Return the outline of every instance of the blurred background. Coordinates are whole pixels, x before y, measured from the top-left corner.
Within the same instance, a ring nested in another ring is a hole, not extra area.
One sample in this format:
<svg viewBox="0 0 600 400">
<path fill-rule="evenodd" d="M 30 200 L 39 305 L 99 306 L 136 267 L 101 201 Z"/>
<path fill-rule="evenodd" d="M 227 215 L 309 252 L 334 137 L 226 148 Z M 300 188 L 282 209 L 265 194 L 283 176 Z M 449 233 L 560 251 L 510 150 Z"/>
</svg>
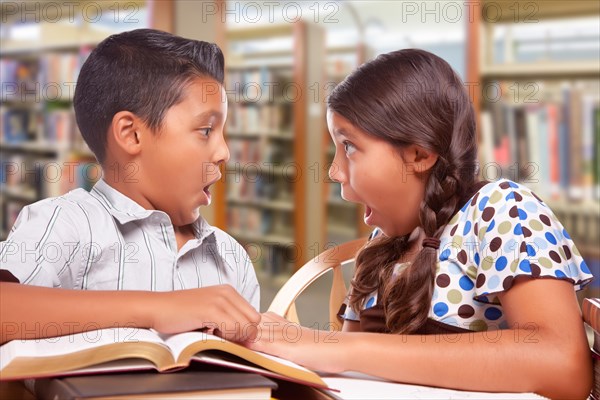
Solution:
<svg viewBox="0 0 600 400">
<path fill-rule="evenodd" d="M 506 177 L 530 187 L 549 204 L 568 230 L 597 279 L 580 296 L 600 297 L 600 160 L 600 6 L 598 1 L 320 1 L 59 1 L 4 1 L 0 1 L 0 74 L 1 78 L 0 137 L 0 239 L 5 240 L 22 206 L 81 187 L 89 189 L 102 173 L 80 136 L 73 116 L 72 99 L 80 66 L 97 43 L 112 33 L 146 27 L 166 30 L 185 37 L 215 42 L 225 51 L 229 113 L 226 132 L 232 158 L 224 168 L 222 181 L 214 188 L 213 205 L 201 211 L 209 222 L 224 229 L 245 245 L 252 258 L 263 289 L 262 310 L 266 309 L 278 287 L 297 269 L 326 248 L 370 233 L 363 223 L 363 209 L 341 200 L 339 187 L 326 176 L 334 153 L 325 124 L 325 99 L 329 91 L 357 66 L 383 52 L 412 47 L 427 49 L 448 61 L 464 80 L 477 112 L 482 177 L 491 181 Z M 316 288 L 309 296 L 316 305 L 327 290 Z"/>
</svg>

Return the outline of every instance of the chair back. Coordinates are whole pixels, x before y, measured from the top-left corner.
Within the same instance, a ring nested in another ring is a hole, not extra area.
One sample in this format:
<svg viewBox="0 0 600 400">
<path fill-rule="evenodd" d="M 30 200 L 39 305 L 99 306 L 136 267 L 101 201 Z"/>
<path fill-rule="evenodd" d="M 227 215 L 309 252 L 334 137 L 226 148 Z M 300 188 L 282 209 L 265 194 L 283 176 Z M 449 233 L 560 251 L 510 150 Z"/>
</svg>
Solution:
<svg viewBox="0 0 600 400">
<path fill-rule="evenodd" d="M 361 238 L 327 249 L 298 269 L 277 293 L 268 310 L 284 317 L 293 322 L 299 323 L 295 302 L 299 295 L 309 286 L 328 271 L 333 269 L 333 279 L 329 302 L 329 312 L 330 330 L 341 330 L 341 324 L 337 317 L 337 313 L 347 294 L 347 289 L 344 281 L 342 269 L 343 265 L 353 262 L 359 249 L 363 247 L 367 240 L 366 238 Z"/>
</svg>

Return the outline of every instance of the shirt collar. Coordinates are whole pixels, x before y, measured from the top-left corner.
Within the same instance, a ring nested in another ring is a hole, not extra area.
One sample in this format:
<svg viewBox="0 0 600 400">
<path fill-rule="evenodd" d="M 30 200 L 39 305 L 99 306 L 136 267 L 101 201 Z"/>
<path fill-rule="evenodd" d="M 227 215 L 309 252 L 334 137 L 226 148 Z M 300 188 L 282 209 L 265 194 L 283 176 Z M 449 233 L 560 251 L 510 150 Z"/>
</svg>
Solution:
<svg viewBox="0 0 600 400">
<path fill-rule="evenodd" d="M 155 214 L 162 214 L 169 218 L 167 214 L 159 210 L 147 210 L 133 200 L 106 183 L 102 178 L 93 187 L 90 194 L 97 199 L 110 214 L 121 224 L 125 224 L 133 221 L 145 219 Z M 201 215 L 192 225 L 196 238 L 201 241 L 208 237 L 214 233 L 214 227 L 207 223 Z"/>
</svg>

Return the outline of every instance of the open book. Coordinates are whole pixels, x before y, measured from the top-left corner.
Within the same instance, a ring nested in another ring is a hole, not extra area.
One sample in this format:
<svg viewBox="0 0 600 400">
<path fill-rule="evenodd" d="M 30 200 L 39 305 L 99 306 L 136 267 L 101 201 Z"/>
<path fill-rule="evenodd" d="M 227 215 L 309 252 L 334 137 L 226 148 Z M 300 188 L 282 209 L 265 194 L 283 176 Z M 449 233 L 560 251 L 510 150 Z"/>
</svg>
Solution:
<svg viewBox="0 0 600 400">
<path fill-rule="evenodd" d="M 315 387 L 327 388 L 326 384 L 316 373 L 284 359 L 254 351 L 216 336 L 197 331 L 170 335 L 160 334 L 152 330 L 136 328 L 110 328 L 44 339 L 26 340 L 13 340 L 0 347 L 0 380 L 6 380 L 133 370 L 155 369 L 161 372 L 173 371 L 187 367 L 192 361 L 218 365 L 300 383 Z"/>
</svg>

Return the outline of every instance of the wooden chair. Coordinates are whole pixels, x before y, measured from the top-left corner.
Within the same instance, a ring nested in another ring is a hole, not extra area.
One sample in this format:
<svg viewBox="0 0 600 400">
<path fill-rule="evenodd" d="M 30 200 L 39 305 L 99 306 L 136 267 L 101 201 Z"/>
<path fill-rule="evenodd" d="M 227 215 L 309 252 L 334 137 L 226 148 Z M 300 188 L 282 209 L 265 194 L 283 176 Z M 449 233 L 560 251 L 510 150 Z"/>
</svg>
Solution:
<svg viewBox="0 0 600 400">
<path fill-rule="evenodd" d="M 337 313 L 347 293 L 347 289 L 343 277 L 342 267 L 347 264 L 353 262 L 358 251 L 366 242 L 367 238 L 360 238 L 331 248 L 323 252 L 300 268 L 283 286 L 277 293 L 268 310 L 284 317 L 293 322 L 299 322 L 295 302 L 299 295 L 310 285 L 329 270 L 333 270 L 333 281 L 330 293 L 329 310 L 330 330 L 341 330 L 341 324 L 337 317 Z"/>
<path fill-rule="evenodd" d="M 584 321 L 591 327 L 594 333 L 594 341 L 592 351 L 594 374 L 594 384 L 590 398 L 594 400 L 600 400 L 600 298 L 585 298 L 582 305 Z"/>
</svg>

